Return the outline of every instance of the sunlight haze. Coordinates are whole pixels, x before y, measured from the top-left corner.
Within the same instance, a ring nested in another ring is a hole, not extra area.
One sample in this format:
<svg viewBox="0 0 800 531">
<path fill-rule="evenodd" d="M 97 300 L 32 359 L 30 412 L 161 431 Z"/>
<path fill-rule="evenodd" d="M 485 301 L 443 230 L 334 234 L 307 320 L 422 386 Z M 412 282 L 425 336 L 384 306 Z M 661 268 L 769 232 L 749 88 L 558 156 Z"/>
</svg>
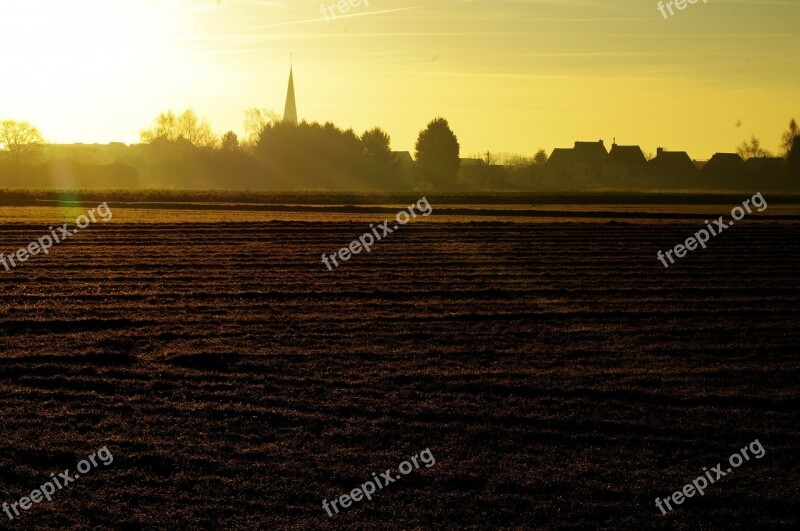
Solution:
<svg viewBox="0 0 800 531">
<path fill-rule="evenodd" d="M 800 56 L 797 46 L 800 1 L 701 1 L 665 20 L 652 0 L 593 1 L 589 0 L 507 1 L 372 0 L 328 21 L 322 15 L 319 1 L 213 0 L 28 0 L 3 3 L 0 9 L 0 45 L 6 52 L 0 95 L 0 119 L 28 120 L 40 129 L 49 143 L 135 141 L 160 111 L 192 108 L 210 121 L 216 133 L 243 132 L 244 110 L 253 106 L 283 111 L 292 53 L 299 119 L 332 123 L 361 132 L 378 124 L 391 135 L 394 150 L 412 150 L 419 131 L 435 116 L 446 117 L 461 142 L 462 157 L 489 150 L 531 156 L 539 148 L 570 147 L 576 139 L 638 144 L 652 153 L 658 146 L 686 150 L 695 158 L 708 158 L 714 151 L 731 151 L 753 133 L 773 152 L 792 114 L 799 115 Z"/>
</svg>

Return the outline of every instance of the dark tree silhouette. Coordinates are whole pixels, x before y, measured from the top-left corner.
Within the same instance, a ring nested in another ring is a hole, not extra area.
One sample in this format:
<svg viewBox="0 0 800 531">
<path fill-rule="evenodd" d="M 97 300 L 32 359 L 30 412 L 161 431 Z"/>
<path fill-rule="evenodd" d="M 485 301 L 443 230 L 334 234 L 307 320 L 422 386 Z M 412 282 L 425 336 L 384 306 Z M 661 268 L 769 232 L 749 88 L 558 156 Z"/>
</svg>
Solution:
<svg viewBox="0 0 800 531">
<path fill-rule="evenodd" d="M 782 138 L 781 143 L 781 147 L 783 151 L 784 156 L 788 157 L 790 151 L 795 138 L 800 135 L 800 130 L 795 120 L 791 118 L 788 131 L 784 132 Z"/>
<path fill-rule="evenodd" d="M 800 136 L 795 136 L 789 151 L 787 158 L 790 176 L 794 179 L 800 179 Z"/>
<path fill-rule="evenodd" d="M 361 141 L 368 159 L 369 166 L 368 171 L 370 180 L 378 182 L 380 179 L 390 180 L 396 179 L 400 173 L 400 166 L 391 150 L 389 135 L 378 126 L 365 132 L 361 137 Z"/>
<path fill-rule="evenodd" d="M 547 162 L 548 158 L 546 151 L 543 149 L 538 150 L 535 155 L 533 160 L 534 164 L 541 165 L 545 164 Z"/>
<path fill-rule="evenodd" d="M 221 146 L 224 151 L 236 151 L 239 147 L 239 142 L 238 137 L 233 131 L 229 131 L 224 134 L 221 140 Z"/>
<path fill-rule="evenodd" d="M 352 129 L 342 130 L 329 122 L 324 124 L 303 122 L 297 124 L 280 121 L 266 124 L 255 146 L 254 152 L 282 186 L 289 188 L 299 188 L 341 190 L 356 189 L 376 190 L 397 188 L 398 184 L 394 178 L 399 171 L 389 147 L 389 137 L 380 128 L 366 132 L 360 139 Z"/>
<path fill-rule="evenodd" d="M 427 128 L 420 132 L 416 145 L 416 158 L 425 178 L 438 189 L 451 189 L 455 186 L 460 165 L 460 147 L 457 138 L 450 128 L 448 122 L 443 118 L 436 118 L 428 124 Z"/>
<path fill-rule="evenodd" d="M 254 150 L 270 170 L 288 185 L 312 188 L 345 189 L 364 185 L 368 159 L 361 141 L 352 130 L 342 131 L 329 122 L 325 124 L 303 122 L 296 124 L 285 122 L 274 122 L 265 126 Z"/>
<path fill-rule="evenodd" d="M 389 135 L 379 127 L 376 127 L 367 131 L 360 137 L 364 147 L 366 154 L 377 162 L 384 163 L 391 163 L 392 157 Z"/>
</svg>

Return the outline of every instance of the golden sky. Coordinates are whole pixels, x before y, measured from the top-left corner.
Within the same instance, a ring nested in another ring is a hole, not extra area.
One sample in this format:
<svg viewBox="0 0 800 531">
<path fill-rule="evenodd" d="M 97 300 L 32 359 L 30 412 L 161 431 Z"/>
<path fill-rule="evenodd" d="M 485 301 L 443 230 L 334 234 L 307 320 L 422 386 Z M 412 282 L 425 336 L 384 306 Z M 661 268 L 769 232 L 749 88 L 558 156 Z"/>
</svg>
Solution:
<svg viewBox="0 0 800 531">
<path fill-rule="evenodd" d="M 210 120 L 216 132 L 243 131 L 244 109 L 255 106 L 283 112 L 290 53 L 293 53 L 299 118 L 333 123 L 361 131 L 378 124 L 390 133 L 394 149 L 412 150 L 417 134 L 435 115 L 447 118 L 462 144 L 462 157 L 488 150 L 532 155 L 538 148 L 570 147 L 576 139 L 636 144 L 653 153 L 658 146 L 689 151 L 692 158 L 707 159 L 714 151 L 731 151 L 753 133 L 774 151 L 792 115 L 800 120 L 800 0 L 700 0 L 665 20 L 653 0 L 370 0 L 329 21 L 320 13 L 320 0 L 10 0 L 0 3 L 0 49 L 4 50 L 0 89 L 0 118 L 27 120 L 37 126 L 51 143 L 133 141 L 161 110 L 192 108 Z"/>
</svg>

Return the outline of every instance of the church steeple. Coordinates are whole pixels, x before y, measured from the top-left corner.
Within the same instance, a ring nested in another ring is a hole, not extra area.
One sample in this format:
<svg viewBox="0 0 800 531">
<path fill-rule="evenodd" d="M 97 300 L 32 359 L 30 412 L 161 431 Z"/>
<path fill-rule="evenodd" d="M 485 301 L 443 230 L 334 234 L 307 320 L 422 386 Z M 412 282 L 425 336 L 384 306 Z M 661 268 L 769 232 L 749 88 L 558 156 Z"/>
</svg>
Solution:
<svg viewBox="0 0 800 531">
<path fill-rule="evenodd" d="M 290 61 L 290 74 L 283 120 L 285 122 L 296 124 L 297 122 L 297 113 L 293 77 L 293 66 Z"/>
</svg>

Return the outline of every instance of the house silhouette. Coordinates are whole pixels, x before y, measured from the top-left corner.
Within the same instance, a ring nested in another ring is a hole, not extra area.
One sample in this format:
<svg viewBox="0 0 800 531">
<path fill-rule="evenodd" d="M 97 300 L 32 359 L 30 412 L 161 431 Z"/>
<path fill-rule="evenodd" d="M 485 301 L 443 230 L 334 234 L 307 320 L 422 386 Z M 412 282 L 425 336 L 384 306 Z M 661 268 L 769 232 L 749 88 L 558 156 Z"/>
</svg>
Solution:
<svg viewBox="0 0 800 531">
<path fill-rule="evenodd" d="M 663 148 L 659 147 L 655 158 L 648 162 L 646 174 L 647 180 L 653 184 L 659 185 L 682 186 L 691 186 L 696 184 L 699 171 L 688 154 L 684 151 L 668 151 Z"/>
<path fill-rule="evenodd" d="M 703 167 L 700 171 L 703 181 L 716 183 L 717 182 L 724 182 L 725 179 L 734 180 L 740 180 L 744 178 L 747 170 L 744 160 L 736 153 L 715 153 Z"/>
<path fill-rule="evenodd" d="M 755 183 L 771 183 L 779 182 L 786 173 L 787 169 L 787 164 L 785 159 L 780 157 L 754 157 L 745 161 L 746 171 L 747 175 Z"/>
<path fill-rule="evenodd" d="M 647 165 L 647 160 L 640 147 L 635 145 L 627 146 L 621 146 L 614 143 L 605 163 L 603 170 L 603 177 L 606 182 L 611 183 L 628 183 L 640 179 L 644 173 Z"/>
<path fill-rule="evenodd" d="M 555 148 L 545 166 L 545 172 L 550 177 L 563 179 L 574 184 L 597 182 L 602 177 L 603 167 L 607 160 L 608 153 L 602 140 L 595 142 L 588 142 L 576 141 L 573 148 Z"/>
</svg>

